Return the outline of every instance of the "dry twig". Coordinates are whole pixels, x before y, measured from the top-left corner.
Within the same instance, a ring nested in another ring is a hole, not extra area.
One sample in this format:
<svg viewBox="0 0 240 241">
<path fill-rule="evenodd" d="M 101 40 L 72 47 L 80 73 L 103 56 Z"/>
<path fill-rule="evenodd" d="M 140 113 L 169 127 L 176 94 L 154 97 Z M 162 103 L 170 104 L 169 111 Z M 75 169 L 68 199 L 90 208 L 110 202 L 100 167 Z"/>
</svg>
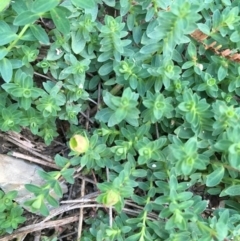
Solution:
<svg viewBox="0 0 240 241">
<path fill-rule="evenodd" d="M 17 152 L 12 151 L 14 152 L 9 152 L 8 155 L 18 158 L 19 158 L 30 161 L 31 162 L 32 162 L 43 165 L 43 166 L 47 166 L 58 170 L 62 169 L 53 163 L 49 163 L 51 162 L 46 161 L 33 157 Z"/>
<path fill-rule="evenodd" d="M 48 162 L 53 163 L 55 162 L 50 158 L 45 156 L 41 153 L 38 153 L 38 152 L 33 149 L 35 149 L 35 145 L 31 144 L 31 142 L 29 142 L 22 140 L 19 138 L 11 136 L 12 135 L 2 134 L 0 132 L 0 136 L 6 140 L 25 150 L 32 153 L 32 154 L 41 158 Z"/>
<path fill-rule="evenodd" d="M 81 240 L 82 229 L 83 219 L 83 207 L 81 207 L 79 212 L 79 216 L 78 231 L 78 240 Z M 82 182 L 81 191 L 81 197 L 84 197 L 85 193 L 85 181 L 83 178 Z"/>
<path fill-rule="evenodd" d="M 78 216 L 71 216 L 73 217 L 69 217 L 62 219 L 58 220 L 50 221 L 43 223 L 43 222 L 26 226 L 26 227 L 21 228 L 9 235 L 2 238 L 0 238 L 0 241 L 9 241 L 20 236 L 21 235 L 26 234 L 44 229 L 48 228 L 57 227 L 74 222 L 78 220 Z"/>
<path fill-rule="evenodd" d="M 220 45 L 215 41 L 208 45 L 209 44 L 204 43 L 204 42 L 209 36 L 205 34 L 199 30 L 197 28 L 191 35 L 192 39 L 193 38 L 197 41 L 204 45 L 205 49 L 208 49 L 212 51 L 216 54 L 223 57 L 228 59 L 234 62 L 240 62 L 240 53 L 235 53 L 235 50 L 228 49 L 222 50 L 221 51 L 222 46 Z"/>
</svg>

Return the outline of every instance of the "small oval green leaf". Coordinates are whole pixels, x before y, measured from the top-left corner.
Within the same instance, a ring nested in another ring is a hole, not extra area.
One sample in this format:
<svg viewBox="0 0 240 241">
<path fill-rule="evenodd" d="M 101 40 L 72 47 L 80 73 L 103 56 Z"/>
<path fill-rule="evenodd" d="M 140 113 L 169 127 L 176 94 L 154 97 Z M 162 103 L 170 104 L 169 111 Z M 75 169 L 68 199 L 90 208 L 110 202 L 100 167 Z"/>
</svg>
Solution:
<svg viewBox="0 0 240 241">
<path fill-rule="evenodd" d="M 224 175 L 224 168 L 225 167 L 222 166 L 218 167 L 215 171 L 214 170 L 211 174 L 207 175 L 206 184 L 208 187 L 213 187 L 219 184 L 221 181 Z"/>
<path fill-rule="evenodd" d="M 12 78 L 13 72 L 13 68 L 11 63 L 8 59 L 4 58 L 1 60 L 0 61 L 0 72 L 2 77 L 6 83 L 10 82 Z"/>
<path fill-rule="evenodd" d="M 66 8 L 62 7 L 59 6 L 51 10 L 50 13 L 53 21 L 57 29 L 64 34 L 69 34 L 70 30 L 70 25 L 69 21 L 67 17 L 69 12 Z"/>
<path fill-rule="evenodd" d="M 32 25 L 30 27 L 32 33 L 37 40 L 42 43 L 48 45 L 49 43 L 49 38 L 45 30 L 40 26 L 36 24 Z"/>
<path fill-rule="evenodd" d="M 32 7 L 32 11 L 36 13 L 44 13 L 51 10 L 52 9 L 57 6 L 60 2 L 60 0 L 37 0 L 33 3 Z"/>
<path fill-rule="evenodd" d="M 0 1 L 0 12 L 5 11 L 3 10 L 7 9 L 10 4 L 11 0 L 3 0 L 5 1 Z"/>
<path fill-rule="evenodd" d="M 19 26 L 21 26 L 34 23 L 39 17 L 39 14 L 31 12 L 32 11 L 28 11 L 24 12 L 18 15 L 14 20 L 13 24 Z"/>
<path fill-rule="evenodd" d="M 235 185 L 231 186 L 224 190 L 224 193 L 230 196 L 239 196 L 240 194 L 240 185 Z"/>
<path fill-rule="evenodd" d="M 83 0 L 71 0 L 72 4 L 76 6 L 77 7 L 85 9 L 89 9 L 94 8 L 96 4 L 97 4 L 95 0 L 87 0 L 89 1 Z"/>
</svg>

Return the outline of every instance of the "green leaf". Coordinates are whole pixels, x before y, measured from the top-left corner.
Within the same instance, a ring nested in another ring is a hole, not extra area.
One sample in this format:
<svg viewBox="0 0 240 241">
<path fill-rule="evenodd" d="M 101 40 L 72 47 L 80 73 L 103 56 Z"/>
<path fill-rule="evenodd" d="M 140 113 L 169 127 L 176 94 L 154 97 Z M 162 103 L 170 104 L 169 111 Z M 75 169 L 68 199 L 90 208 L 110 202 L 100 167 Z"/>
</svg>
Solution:
<svg viewBox="0 0 240 241">
<path fill-rule="evenodd" d="M 191 157 L 187 158 L 187 159 L 182 161 L 181 168 L 183 174 L 187 176 L 188 175 L 192 172 L 194 164 L 194 159 L 193 161 Z"/>
<path fill-rule="evenodd" d="M 96 4 L 97 4 L 95 0 L 86 0 L 88 1 L 84 0 L 71 0 L 72 4 L 76 6 L 77 7 L 85 9 L 90 9 L 94 8 Z"/>
<path fill-rule="evenodd" d="M 239 31 L 236 31 L 232 33 L 230 37 L 230 40 L 233 42 L 239 42 L 240 40 L 240 35 Z"/>
<path fill-rule="evenodd" d="M 210 29 L 208 25 L 206 24 L 199 23 L 197 24 L 199 29 L 200 30 L 207 35 L 210 35 Z"/>
<path fill-rule="evenodd" d="M 221 222 L 225 224 L 228 223 L 229 219 L 229 210 L 227 209 L 224 210 L 223 208 L 224 211 L 220 212 L 219 215 L 220 213 L 219 217 L 218 222 Z M 227 237 L 227 234 L 226 235 Z"/>
<path fill-rule="evenodd" d="M 142 218 L 130 218 L 132 219 L 127 219 L 126 222 L 128 224 L 134 224 L 138 223 L 142 221 Z"/>
<path fill-rule="evenodd" d="M 178 186 L 178 182 L 176 176 L 175 175 L 171 175 L 170 177 L 169 184 L 170 188 L 173 188 L 171 189 L 176 190 Z"/>
<path fill-rule="evenodd" d="M 32 12 L 37 13 L 43 13 L 47 12 L 51 10 L 55 7 L 60 3 L 60 0 L 35 0 L 32 5 Z"/>
<path fill-rule="evenodd" d="M 112 7 L 114 7 L 116 3 L 115 0 L 104 0 L 104 3 L 109 6 Z"/>
<path fill-rule="evenodd" d="M 56 181 L 54 187 L 53 186 L 54 191 L 56 194 L 57 195 L 60 197 L 62 197 L 63 194 L 62 189 L 58 181 Z"/>
<path fill-rule="evenodd" d="M 32 101 L 32 99 L 31 98 L 27 98 L 21 97 L 19 100 L 19 106 L 25 110 L 28 110 L 30 108 Z"/>
<path fill-rule="evenodd" d="M 127 112 L 124 108 L 118 108 L 114 113 L 113 115 L 117 116 L 116 117 L 117 120 L 118 118 L 118 123 L 120 123 L 123 119 L 124 121 L 124 117 L 125 119 L 128 113 Z"/>
<path fill-rule="evenodd" d="M 151 20 L 155 13 L 155 9 L 153 8 L 149 8 L 146 15 L 145 20 L 147 22 L 149 22 Z"/>
<path fill-rule="evenodd" d="M 59 205 L 58 201 L 50 195 L 47 195 L 46 199 L 49 204 L 54 207 L 58 207 Z"/>
<path fill-rule="evenodd" d="M 12 200 L 17 197 L 17 191 L 12 191 L 8 192 L 6 195 L 5 193 L 5 198 L 7 198 L 11 200 Z"/>
<path fill-rule="evenodd" d="M 177 200 L 181 201 L 185 201 L 189 199 L 193 196 L 193 193 L 191 192 L 181 192 L 183 193 L 179 193 L 177 196 Z"/>
<path fill-rule="evenodd" d="M 17 16 L 14 20 L 13 24 L 17 26 L 23 26 L 25 25 L 34 23 L 39 17 L 39 14 L 31 12 L 32 11 L 26 11 L 22 13 Z"/>
<path fill-rule="evenodd" d="M 99 55 L 98 57 L 98 61 L 100 62 L 104 62 L 108 60 L 112 57 L 112 55 L 111 51 L 107 51 L 109 52 L 104 52 Z"/>
<path fill-rule="evenodd" d="M 32 204 L 32 207 L 37 210 L 39 210 L 42 204 L 42 199 L 41 198 L 37 198 Z"/>
<path fill-rule="evenodd" d="M 218 78 L 220 82 L 222 80 L 227 76 L 228 72 L 227 68 L 222 67 L 224 66 L 219 66 L 221 67 L 218 69 Z"/>
<path fill-rule="evenodd" d="M 63 85 L 63 82 L 62 81 L 58 81 L 56 84 L 51 86 L 51 90 L 49 92 L 50 95 L 53 96 L 58 97 L 58 95 Z M 46 86 L 48 85 L 44 85 L 44 87 Z"/>
<path fill-rule="evenodd" d="M 160 205 L 166 203 L 170 202 L 169 201 L 169 197 L 163 196 L 159 196 L 161 197 L 156 198 L 154 202 L 155 203 L 159 204 Z"/>
<path fill-rule="evenodd" d="M 0 27 L 0 36 L 1 34 L 0 42 L 0 46 L 7 44 L 13 41 L 18 37 L 15 33 L 10 30 L 1 29 Z"/>
<path fill-rule="evenodd" d="M 1 48 L 0 49 L 0 60 L 2 60 L 8 53 L 8 52 L 7 48 L 3 47 Z"/>
<path fill-rule="evenodd" d="M 133 29 L 133 38 L 135 42 L 135 43 L 139 44 L 141 40 L 141 38 L 143 33 L 142 32 L 141 26 L 137 25 L 139 26 L 135 26 Z"/>
<path fill-rule="evenodd" d="M 185 144 L 185 150 L 187 150 L 187 154 L 188 152 L 191 156 L 191 154 L 196 152 L 197 150 L 197 142 L 196 138 L 190 138 Z"/>
<path fill-rule="evenodd" d="M 73 178 L 75 170 L 74 168 L 69 168 L 71 169 L 67 169 L 63 171 L 61 171 L 62 176 L 66 179 L 67 182 L 73 184 L 74 182 L 74 178 Z"/>
<path fill-rule="evenodd" d="M 7 7 L 8 9 L 9 4 L 10 6 L 11 0 L 3 0 L 1 1 L 0 2 L 0 12 L 4 11 Z"/>
<path fill-rule="evenodd" d="M 146 199 L 144 197 L 140 197 L 140 196 L 133 194 L 135 195 L 131 195 L 133 196 L 131 197 L 133 201 L 139 205 L 144 205 L 146 203 Z"/>
<path fill-rule="evenodd" d="M 158 179 L 162 180 L 167 179 L 167 175 L 166 172 L 162 171 L 158 171 L 160 172 L 154 172 L 153 175 Z"/>
<path fill-rule="evenodd" d="M 70 24 L 68 18 L 69 12 L 66 8 L 59 6 L 50 11 L 51 16 L 54 23 L 57 29 L 62 33 L 66 35 L 69 34 L 70 30 Z"/>
<path fill-rule="evenodd" d="M 35 193 L 33 194 L 38 194 L 42 193 L 42 189 L 39 187 L 35 185 L 31 184 L 25 184 L 25 188 L 29 191 Z"/>
<path fill-rule="evenodd" d="M 63 167 L 70 161 L 68 159 L 64 157 L 59 155 L 60 154 L 57 154 L 54 159 L 57 166 L 58 165 L 59 167 Z"/>
<path fill-rule="evenodd" d="M 113 65 L 112 61 L 110 61 L 102 65 L 98 71 L 99 75 L 104 76 L 109 74 L 113 69 Z"/>
<path fill-rule="evenodd" d="M 187 69 L 193 66 L 194 64 L 194 62 L 192 61 L 188 61 L 186 62 L 182 65 L 182 69 Z"/>
<path fill-rule="evenodd" d="M 79 54 L 84 48 L 86 44 L 86 40 L 83 38 L 82 37 L 82 33 L 81 35 L 80 31 L 76 31 L 78 32 L 73 32 L 71 33 L 72 41 L 72 49 L 75 54 Z"/>
<path fill-rule="evenodd" d="M 114 114 L 116 113 L 112 114 L 108 121 L 108 126 L 111 127 L 112 127 L 117 124 L 121 122 L 123 120 L 119 120 L 117 116 Z"/>
<path fill-rule="evenodd" d="M 113 112 L 110 108 L 105 108 L 101 110 L 96 114 L 95 118 L 100 121 L 106 123 L 107 123 L 109 119 Z"/>
<path fill-rule="evenodd" d="M 231 141 L 223 139 L 219 140 L 214 146 L 215 148 L 221 151 L 227 151 L 231 145 L 232 144 Z"/>
<path fill-rule="evenodd" d="M 210 174 L 208 176 L 207 174 L 206 185 L 209 187 L 213 187 L 219 184 L 221 181 L 224 175 L 225 170 L 223 166 L 221 166 L 219 167 Z"/>
<path fill-rule="evenodd" d="M 145 54 L 151 54 L 156 52 L 160 49 L 161 45 L 159 43 L 155 43 L 153 44 L 149 44 L 144 46 L 140 49 L 140 53 Z"/>
<path fill-rule="evenodd" d="M 194 42 L 190 42 L 190 44 L 188 46 L 187 51 L 191 58 L 194 58 L 196 55 L 196 46 L 192 43 Z"/>
<path fill-rule="evenodd" d="M 228 6 L 230 6 L 232 4 L 231 1 L 232 0 L 222 0 L 222 4 L 223 3 Z"/>
<path fill-rule="evenodd" d="M 31 25 L 30 28 L 32 32 L 32 33 L 37 40 L 42 43 L 47 45 L 49 44 L 49 40 L 48 36 L 46 32 L 40 25 L 34 24 L 35 25 Z"/>
<path fill-rule="evenodd" d="M 132 175 L 135 177 L 145 177 L 147 175 L 147 171 L 143 169 L 137 169 L 133 171 L 132 170 Z"/>
<path fill-rule="evenodd" d="M 209 203 L 205 200 L 201 201 L 203 200 L 199 201 L 196 205 L 193 206 L 194 213 L 198 214 L 202 214 L 204 210 L 205 210 L 208 204 Z"/>
<path fill-rule="evenodd" d="M 142 234 L 138 233 L 136 234 L 134 234 L 125 239 L 125 241 L 139 241 L 140 235 Z"/>
<path fill-rule="evenodd" d="M 239 196 L 240 194 L 240 185 L 234 185 L 232 186 L 231 186 L 221 192 L 220 197 L 227 195 L 232 196 Z"/>
<path fill-rule="evenodd" d="M 165 207 L 165 208 L 161 210 L 159 217 L 162 218 L 168 218 L 171 214 L 172 216 L 172 212 L 168 209 L 170 208 Z"/>
<path fill-rule="evenodd" d="M 45 202 L 41 202 L 41 205 L 39 210 L 42 215 L 47 216 L 49 215 L 49 211 L 47 207 L 44 203 Z"/>
<path fill-rule="evenodd" d="M 13 73 L 13 68 L 11 63 L 8 59 L 4 58 L 1 60 L 0 61 L 0 71 L 1 75 L 5 82 L 7 82 L 7 83 L 11 81 Z"/>
<path fill-rule="evenodd" d="M 46 181 L 50 181 L 54 179 L 51 175 L 43 170 L 38 170 L 38 172 L 39 176 L 46 180 Z"/>
</svg>

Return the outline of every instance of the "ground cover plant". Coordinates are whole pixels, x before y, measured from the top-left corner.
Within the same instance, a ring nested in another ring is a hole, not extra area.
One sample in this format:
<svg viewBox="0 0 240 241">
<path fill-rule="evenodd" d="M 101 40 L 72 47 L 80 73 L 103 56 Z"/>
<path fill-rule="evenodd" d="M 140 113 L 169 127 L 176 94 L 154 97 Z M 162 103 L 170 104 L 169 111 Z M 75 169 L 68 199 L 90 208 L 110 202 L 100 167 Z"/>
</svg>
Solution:
<svg viewBox="0 0 240 241">
<path fill-rule="evenodd" d="M 2 132 L 29 130 L 49 145 L 59 134 L 59 123 L 66 123 L 65 133 L 70 151 L 68 157 L 57 154 L 54 160 L 61 170 L 38 172 L 46 181 L 44 186 L 26 185 L 26 189 L 35 194 L 34 198 L 24 203 L 33 211 L 48 217 L 49 211 L 47 205 L 58 206 L 58 201 L 49 193 L 53 189 L 58 196 L 63 196 L 59 182 L 63 179 L 73 185 L 75 170 L 81 168 L 85 175 L 94 172 L 98 193 L 96 200 L 100 205 L 94 217 L 86 216 L 78 239 L 85 241 L 116 240 L 136 241 L 153 240 L 185 241 L 240 240 L 240 183 L 239 179 L 240 165 L 240 110 L 239 106 L 240 84 L 240 56 L 239 52 L 240 34 L 239 1 L 235 0 L 173 0 L 62 0 L 18 0 L 0 2 L 0 55 L 1 97 L 0 128 Z M 25 221 L 22 208 L 12 201 L 17 193 L 0 194 L 0 228 L 3 234 L 10 233 Z M 212 200 L 218 202 L 215 207 Z"/>
</svg>

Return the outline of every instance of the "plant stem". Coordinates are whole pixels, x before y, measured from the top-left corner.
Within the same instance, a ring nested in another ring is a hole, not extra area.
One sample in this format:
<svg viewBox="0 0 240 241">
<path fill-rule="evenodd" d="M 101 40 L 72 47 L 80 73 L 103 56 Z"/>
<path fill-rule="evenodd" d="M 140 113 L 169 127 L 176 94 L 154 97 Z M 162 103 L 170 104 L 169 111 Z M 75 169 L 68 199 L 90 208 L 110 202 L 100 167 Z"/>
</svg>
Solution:
<svg viewBox="0 0 240 241">
<path fill-rule="evenodd" d="M 59 171 L 59 173 L 55 178 L 57 181 L 61 176 L 61 172 L 67 169 L 71 164 L 69 161 L 62 169 L 60 173 Z"/>
<path fill-rule="evenodd" d="M 199 221 L 196 222 L 198 227 L 202 230 L 206 230 L 210 235 L 212 237 L 216 237 L 217 235 L 216 231 L 207 226 L 203 223 Z"/>
<path fill-rule="evenodd" d="M 141 235 L 139 239 L 139 241 L 144 241 L 145 239 L 144 240 L 146 226 L 147 214 L 149 212 L 145 211 L 144 210 L 142 225 Z M 150 198 L 149 195 L 146 201 L 146 205 L 150 202 Z M 152 186 L 152 182 L 150 182 L 150 185 L 149 190 L 151 190 Z"/>
<path fill-rule="evenodd" d="M 112 95 L 116 95 L 123 87 L 124 86 L 118 84 L 116 85 L 112 88 L 110 92 Z"/>
<path fill-rule="evenodd" d="M 27 24 L 27 26 L 26 24 L 18 35 L 18 38 L 16 39 L 8 46 L 7 51 L 9 52 L 16 44 L 21 38 L 29 27 L 30 25 L 31 24 Z"/>
</svg>

